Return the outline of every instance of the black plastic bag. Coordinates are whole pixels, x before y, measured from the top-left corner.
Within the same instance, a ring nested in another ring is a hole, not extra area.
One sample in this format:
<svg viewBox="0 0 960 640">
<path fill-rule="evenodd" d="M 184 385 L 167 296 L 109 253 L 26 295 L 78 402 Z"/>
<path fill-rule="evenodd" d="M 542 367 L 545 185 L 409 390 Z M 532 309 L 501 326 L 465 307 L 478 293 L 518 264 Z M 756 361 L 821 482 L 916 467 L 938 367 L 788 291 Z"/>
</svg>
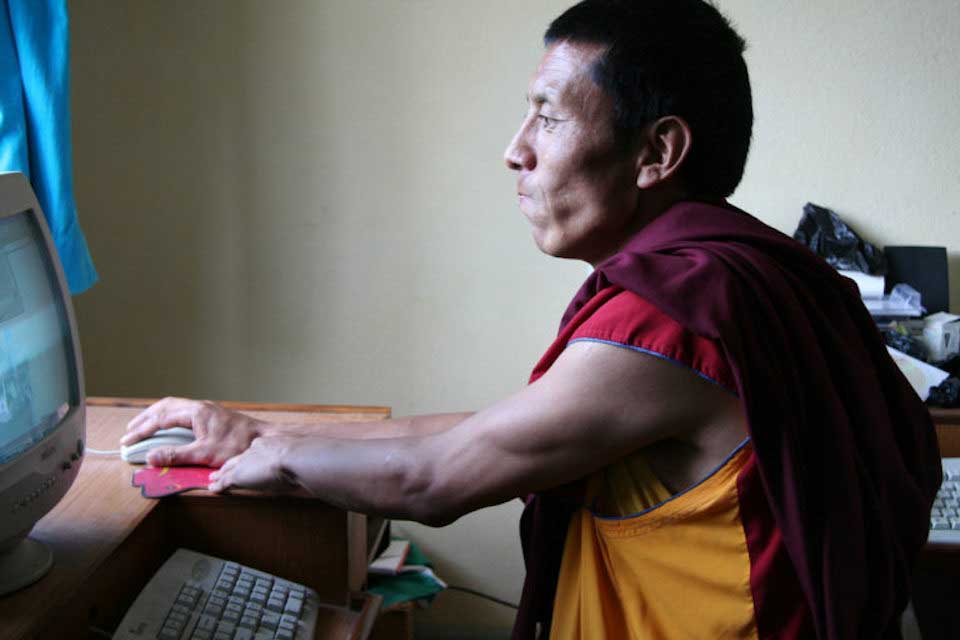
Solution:
<svg viewBox="0 0 960 640">
<path fill-rule="evenodd" d="M 960 406 L 960 379 L 951 376 L 946 379 L 936 387 L 931 387 L 926 403 L 927 405 L 937 407 L 954 408 Z"/>
<path fill-rule="evenodd" d="M 793 237 L 816 253 L 837 269 L 855 271 L 876 275 L 884 275 L 886 271 L 886 263 L 882 251 L 871 244 L 864 241 L 832 210 L 809 203 L 804 206 L 803 216 Z"/>
<path fill-rule="evenodd" d="M 928 350 L 925 344 L 913 336 L 907 335 L 894 328 L 887 328 L 880 330 L 886 344 L 892 348 L 920 360 L 926 361 L 928 357 Z"/>
</svg>

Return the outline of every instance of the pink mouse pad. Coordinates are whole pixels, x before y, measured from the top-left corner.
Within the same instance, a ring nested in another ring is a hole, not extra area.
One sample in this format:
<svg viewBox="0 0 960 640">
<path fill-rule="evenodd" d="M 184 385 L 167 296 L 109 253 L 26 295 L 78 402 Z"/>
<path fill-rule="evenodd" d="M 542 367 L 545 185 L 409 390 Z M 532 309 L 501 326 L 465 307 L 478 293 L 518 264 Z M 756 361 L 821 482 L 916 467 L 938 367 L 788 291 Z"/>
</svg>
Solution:
<svg viewBox="0 0 960 640">
<path fill-rule="evenodd" d="M 133 487 L 140 487 L 142 495 L 147 498 L 158 498 L 195 489 L 206 490 L 210 482 L 209 476 L 215 469 L 210 467 L 192 466 L 182 466 L 178 467 L 146 467 L 133 473 L 132 483 Z"/>
</svg>

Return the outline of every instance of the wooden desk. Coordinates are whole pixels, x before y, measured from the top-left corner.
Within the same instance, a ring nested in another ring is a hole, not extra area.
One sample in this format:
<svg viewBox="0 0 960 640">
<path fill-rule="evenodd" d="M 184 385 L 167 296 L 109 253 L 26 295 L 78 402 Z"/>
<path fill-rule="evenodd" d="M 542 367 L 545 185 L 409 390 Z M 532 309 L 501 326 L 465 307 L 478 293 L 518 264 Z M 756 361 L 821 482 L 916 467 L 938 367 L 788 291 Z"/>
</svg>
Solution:
<svg viewBox="0 0 960 640">
<path fill-rule="evenodd" d="M 36 525 L 31 536 L 52 547 L 55 566 L 40 582 L 0 599 L 0 640 L 31 638 L 85 638 L 91 626 L 112 632 L 147 581 L 177 547 L 185 547 L 245 564 L 313 587 L 329 605 L 322 608 L 316 638 L 367 638 L 379 608 L 380 598 L 363 594 L 369 555 L 383 524 L 312 500 L 291 497 L 217 496 L 201 491 L 155 500 L 145 499 L 130 482 L 134 468 L 115 457 L 86 454 L 78 478 L 62 501 Z M 224 403 L 261 419 L 303 423 L 380 420 L 389 417 L 389 408 L 298 405 L 263 405 Z M 87 410 L 87 448 L 106 450 L 115 449 L 128 421 L 148 404 L 148 400 L 90 398 Z"/>
<path fill-rule="evenodd" d="M 912 597 L 917 620 L 924 640 L 953 640 L 960 637 L 960 617 L 956 610 L 956 603 L 960 598 L 960 548 L 955 545 L 928 544 L 921 553 L 914 572 Z M 937 431 L 938 441 L 942 457 L 960 457 L 960 409 L 942 409 L 932 408 L 931 412 Z"/>
</svg>

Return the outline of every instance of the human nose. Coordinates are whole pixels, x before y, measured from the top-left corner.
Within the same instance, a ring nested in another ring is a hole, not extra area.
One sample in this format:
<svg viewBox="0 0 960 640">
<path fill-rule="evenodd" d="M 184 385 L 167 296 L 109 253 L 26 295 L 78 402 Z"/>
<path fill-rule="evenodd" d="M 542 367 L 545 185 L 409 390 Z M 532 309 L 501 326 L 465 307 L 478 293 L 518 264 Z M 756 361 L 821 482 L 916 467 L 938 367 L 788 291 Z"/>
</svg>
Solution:
<svg viewBox="0 0 960 640">
<path fill-rule="evenodd" d="M 532 147 L 528 140 L 529 128 L 529 121 L 526 119 L 509 144 L 504 154 L 505 163 L 508 169 L 518 171 L 522 169 L 531 170 L 536 166 L 536 157 Z"/>
</svg>

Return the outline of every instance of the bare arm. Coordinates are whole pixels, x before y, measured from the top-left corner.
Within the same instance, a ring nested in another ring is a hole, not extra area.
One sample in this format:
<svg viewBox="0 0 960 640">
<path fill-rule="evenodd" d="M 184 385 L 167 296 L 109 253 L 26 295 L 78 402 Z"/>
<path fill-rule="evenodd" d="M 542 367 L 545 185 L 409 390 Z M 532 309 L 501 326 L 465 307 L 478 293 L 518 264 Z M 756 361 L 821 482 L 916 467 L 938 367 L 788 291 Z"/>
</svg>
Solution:
<svg viewBox="0 0 960 640">
<path fill-rule="evenodd" d="M 146 461 L 155 466 L 202 464 L 219 466 L 228 459 L 245 451 L 256 438 L 282 436 L 298 437 L 310 435 L 341 439 L 362 439 L 424 436 L 448 429 L 471 415 L 470 413 L 446 413 L 367 422 L 337 422 L 310 424 L 269 423 L 223 407 L 213 402 L 176 398 L 165 398 L 144 410 L 129 423 L 121 444 L 128 445 L 153 435 L 157 430 L 180 426 L 191 428 L 197 439 L 191 444 L 178 447 L 161 447 L 150 452 Z"/>
<path fill-rule="evenodd" d="M 261 438 L 244 455 L 228 461 L 214 477 L 211 489 L 218 491 L 238 486 L 279 490 L 299 488 L 336 505 L 356 511 L 375 512 L 437 525 L 447 524 L 467 512 L 576 479 L 653 442 L 712 425 L 743 429 L 737 399 L 686 369 L 659 358 L 609 345 L 583 342 L 571 345 L 543 378 L 514 395 L 444 430 L 428 435 L 359 441 L 304 437 Z"/>
<path fill-rule="evenodd" d="M 305 436 L 314 435 L 339 439 L 360 439 L 401 438 L 423 436 L 447 430 L 473 414 L 469 412 L 418 415 L 386 420 L 363 422 L 336 422 L 304 425 L 272 423 L 265 426 L 259 433 L 263 436 Z"/>
</svg>

